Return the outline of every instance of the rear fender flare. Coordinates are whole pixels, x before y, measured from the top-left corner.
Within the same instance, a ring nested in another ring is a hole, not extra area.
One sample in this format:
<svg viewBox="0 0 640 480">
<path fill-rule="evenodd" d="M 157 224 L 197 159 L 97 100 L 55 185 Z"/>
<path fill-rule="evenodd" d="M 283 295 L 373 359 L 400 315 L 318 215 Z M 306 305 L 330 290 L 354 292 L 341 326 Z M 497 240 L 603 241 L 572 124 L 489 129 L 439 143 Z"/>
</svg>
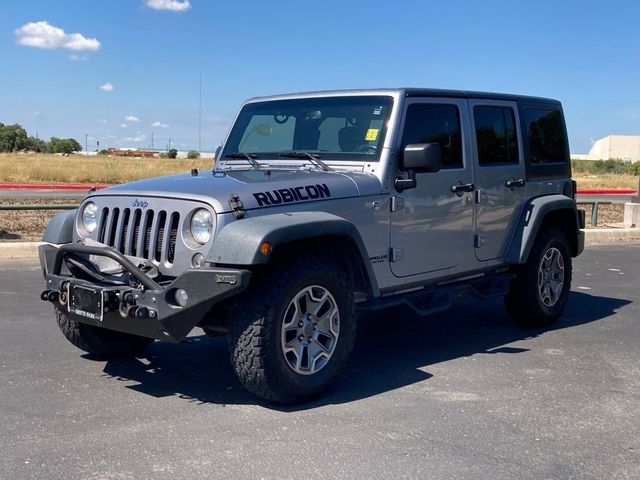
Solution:
<svg viewBox="0 0 640 480">
<path fill-rule="evenodd" d="M 512 240 L 506 255 L 506 262 L 509 264 L 522 264 L 526 263 L 533 244 L 547 215 L 553 212 L 567 211 L 568 217 L 575 221 L 575 224 L 567 226 L 567 230 L 572 232 L 575 230 L 574 235 L 578 235 L 579 224 L 577 208 L 574 200 L 563 195 L 558 194 L 538 197 L 531 200 L 524 207 Z M 572 246 L 578 241 L 574 238 L 566 238 Z"/>
</svg>

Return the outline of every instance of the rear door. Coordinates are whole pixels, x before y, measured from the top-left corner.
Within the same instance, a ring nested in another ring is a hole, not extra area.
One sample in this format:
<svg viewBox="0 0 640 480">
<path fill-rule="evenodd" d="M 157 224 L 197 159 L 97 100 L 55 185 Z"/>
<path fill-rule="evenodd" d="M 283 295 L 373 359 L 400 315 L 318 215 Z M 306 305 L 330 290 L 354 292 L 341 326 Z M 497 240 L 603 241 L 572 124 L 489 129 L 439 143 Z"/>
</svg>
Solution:
<svg viewBox="0 0 640 480">
<path fill-rule="evenodd" d="M 523 204 L 526 199 L 526 182 L 524 162 L 522 152 L 522 138 L 519 127 L 518 112 L 516 101 L 479 100 L 468 100 L 473 127 L 474 145 L 474 162 L 476 185 L 476 201 L 477 205 L 475 246 L 476 258 L 482 261 L 500 258 L 504 253 Z"/>
</svg>

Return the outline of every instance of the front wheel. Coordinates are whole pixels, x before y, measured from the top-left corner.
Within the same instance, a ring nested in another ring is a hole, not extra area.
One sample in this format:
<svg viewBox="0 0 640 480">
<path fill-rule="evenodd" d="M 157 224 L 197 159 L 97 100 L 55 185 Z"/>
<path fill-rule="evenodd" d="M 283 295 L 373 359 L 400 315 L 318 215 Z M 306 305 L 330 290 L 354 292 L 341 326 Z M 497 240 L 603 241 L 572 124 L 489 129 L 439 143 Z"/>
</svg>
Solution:
<svg viewBox="0 0 640 480">
<path fill-rule="evenodd" d="M 556 321 L 562 313 L 566 305 L 571 286 L 572 268 L 570 248 L 564 234 L 556 228 L 548 228 L 540 233 L 533 246 L 526 264 L 521 266 L 515 279 L 511 281 L 509 293 L 505 296 L 505 304 L 510 315 L 514 321 L 524 326 L 535 327 L 548 325 Z"/>
<path fill-rule="evenodd" d="M 253 285 L 236 305 L 230 330 L 230 353 L 236 375 L 245 388 L 254 395 L 277 403 L 295 403 L 309 400 L 322 394 L 336 378 L 346 365 L 353 346 L 355 327 L 353 294 L 348 274 L 334 261 L 322 256 L 301 256 L 271 268 L 254 279 Z"/>
<path fill-rule="evenodd" d="M 78 348 L 88 353 L 100 358 L 125 357 L 132 357 L 142 352 L 148 345 L 154 341 L 153 339 L 106 329 L 74 321 L 66 313 L 56 309 L 56 318 L 60 329 L 69 342 Z"/>
</svg>

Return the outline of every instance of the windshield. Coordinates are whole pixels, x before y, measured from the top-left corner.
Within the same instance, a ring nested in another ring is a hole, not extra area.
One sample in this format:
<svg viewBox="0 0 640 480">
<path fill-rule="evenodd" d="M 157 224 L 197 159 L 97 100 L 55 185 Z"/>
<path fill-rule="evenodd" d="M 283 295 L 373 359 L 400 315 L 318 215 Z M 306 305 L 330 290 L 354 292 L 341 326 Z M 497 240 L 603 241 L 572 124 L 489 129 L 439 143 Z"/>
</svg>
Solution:
<svg viewBox="0 0 640 480">
<path fill-rule="evenodd" d="M 393 101 L 389 96 L 346 96 L 344 97 L 322 97 L 260 102 L 248 104 L 243 107 L 225 145 L 222 157 L 237 158 L 242 155 L 254 158 L 271 157 L 305 158 L 311 154 L 316 158 L 334 160 L 358 160 L 375 161 L 379 158 Z"/>
</svg>

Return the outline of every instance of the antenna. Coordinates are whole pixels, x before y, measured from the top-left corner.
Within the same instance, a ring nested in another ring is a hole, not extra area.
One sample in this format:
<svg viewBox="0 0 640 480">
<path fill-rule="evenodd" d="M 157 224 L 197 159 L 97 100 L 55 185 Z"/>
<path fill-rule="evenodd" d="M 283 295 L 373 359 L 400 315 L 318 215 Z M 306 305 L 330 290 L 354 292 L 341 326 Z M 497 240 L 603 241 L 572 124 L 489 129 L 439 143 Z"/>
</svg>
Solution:
<svg viewBox="0 0 640 480">
<path fill-rule="evenodd" d="M 200 73 L 199 76 L 199 100 L 198 123 L 198 152 L 201 152 L 201 141 L 202 119 L 202 73 Z"/>
</svg>

